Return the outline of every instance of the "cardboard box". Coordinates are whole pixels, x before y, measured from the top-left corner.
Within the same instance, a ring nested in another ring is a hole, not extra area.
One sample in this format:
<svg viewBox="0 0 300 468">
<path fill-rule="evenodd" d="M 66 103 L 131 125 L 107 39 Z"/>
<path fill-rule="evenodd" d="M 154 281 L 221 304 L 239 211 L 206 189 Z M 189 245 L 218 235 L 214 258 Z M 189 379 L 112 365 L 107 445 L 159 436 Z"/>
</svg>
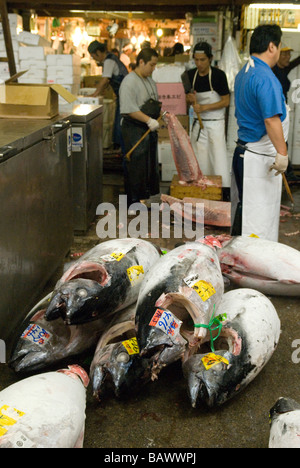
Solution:
<svg viewBox="0 0 300 468">
<path fill-rule="evenodd" d="M 102 76 L 98 75 L 89 75 L 91 76 L 87 76 L 83 77 L 84 88 L 96 88 L 99 83 L 101 82 L 102 78 Z M 104 90 L 103 96 L 107 99 L 115 99 L 115 94 L 113 90 L 110 85 Z"/>
<path fill-rule="evenodd" d="M 184 185 L 180 184 L 178 175 L 174 175 L 170 187 L 170 195 L 176 198 L 182 199 L 186 197 L 199 198 L 214 200 L 222 200 L 222 176 L 215 176 L 205 175 L 211 182 L 204 191 L 202 186 L 193 185 L 192 183 Z"/>
<path fill-rule="evenodd" d="M 59 114 L 58 95 L 62 96 L 68 102 L 74 102 L 77 98 L 62 87 L 58 85 L 35 85 L 25 84 L 9 83 L 4 86 L 5 94 L 0 103 L 0 117 L 7 118 L 23 118 L 46 119 L 50 119 Z"/>
<path fill-rule="evenodd" d="M 158 83 L 156 84 L 158 92 L 159 99 L 162 103 L 162 111 L 167 111 L 176 115 L 181 115 L 187 113 L 187 109 L 186 96 L 184 90 L 183 83 Z"/>
</svg>

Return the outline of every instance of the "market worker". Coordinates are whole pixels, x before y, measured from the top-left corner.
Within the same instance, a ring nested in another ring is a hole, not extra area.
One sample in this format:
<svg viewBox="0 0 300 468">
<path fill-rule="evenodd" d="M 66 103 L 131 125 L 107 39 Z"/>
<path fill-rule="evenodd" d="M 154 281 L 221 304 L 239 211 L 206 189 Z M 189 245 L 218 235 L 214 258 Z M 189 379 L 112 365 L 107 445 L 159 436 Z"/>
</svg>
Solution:
<svg viewBox="0 0 300 468">
<path fill-rule="evenodd" d="M 202 172 L 206 175 L 217 175 L 222 176 L 222 183 L 223 187 L 230 188 L 230 169 L 227 155 L 225 133 L 225 113 L 230 101 L 230 94 L 226 74 L 221 70 L 210 65 L 213 57 L 211 45 L 206 42 L 201 42 L 196 44 L 193 50 L 193 56 L 196 67 L 187 71 L 191 87 L 194 92 L 187 94 L 187 100 L 188 104 L 194 105 L 194 118 L 191 135 L 191 142 Z M 196 113 L 199 112 L 204 128 L 201 129 Z"/>
<path fill-rule="evenodd" d="M 275 74 L 279 80 L 282 86 L 284 95 L 287 103 L 288 101 L 288 93 L 290 89 L 291 83 L 287 75 L 295 68 L 300 65 L 300 56 L 297 58 L 291 61 L 291 53 L 293 49 L 289 47 L 281 47 L 279 59 L 276 65 L 272 69 Z M 289 162 L 286 173 L 287 180 L 293 182 L 299 182 L 300 178 L 295 175 L 293 168 L 290 162 Z"/>
<path fill-rule="evenodd" d="M 103 67 L 102 72 L 102 79 L 98 86 L 96 91 L 92 96 L 100 96 L 110 84 L 116 96 L 116 110 L 114 124 L 114 132 L 113 139 L 115 148 L 121 147 L 124 152 L 124 147 L 121 134 L 119 94 L 119 90 L 121 82 L 128 73 L 127 69 L 125 66 L 114 53 L 108 53 L 106 45 L 97 41 L 92 41 L 88 47 L 88 51 L 93 59 L 97 62 L 98 65 Z"/>
<path fill-rule="evenodd" d="M 131 55 L 133 51 L 133 47 L 132 44 L 129 43 L 123 47 L 123 50 L 120 56 L 120 59 L 123 64 L 124 62 L 124 64 L 129 71 L 129 65 L 131 62 L 131 60 L 130 55 Z"/>
<path fill-rule="evenodd" d="M 280 27 L 276 25 L 262 25 L 255 28 L 250 41 L 250 57 L 248 62 L 236 76 L 234 89 L 235 95 L 236 116 L 238 127 L 238 141 L 233 160 L 233 169 L 239 195 L 239 204 L 233 212 L 235 219 L 231 234 L 248 236 L 253 234 L 268 240 L 278 241 L 280 209 L 282 188 L 282 179 L 281 174 L 285 172 L 288 164 L 288 158 L 286 140 L 288 135 L 289 119 L 282 87 L 272 70 L 279 59 L 282 33 Z"/>
<path fill-rule="evenodd" d="M 125 189 L 127 196 L 128 205 L 134 202 L 148 199 L 153 195 L 160 193 L 160 181 L 157 151 L 158 136 L 157 131 L 159 124 L 157 120 L 160 114 L 161 104 L 158 100 L 158 95 L 156 85 L 151 76 L 156 66 L 158 59 L 158 54 L 153 48 L 146 48 L 141 50 L 137 57 L 136 68 L 124 78 L 120 88 L 120 107 L 122 118 L 122 132 L 124 140 L 126 154 L 136 144 L 149 128 L 150 131 L 146 138 L 142 141 L 132 153 L 129 161 L 125 159 L 124 163 Z"/>
</svg>

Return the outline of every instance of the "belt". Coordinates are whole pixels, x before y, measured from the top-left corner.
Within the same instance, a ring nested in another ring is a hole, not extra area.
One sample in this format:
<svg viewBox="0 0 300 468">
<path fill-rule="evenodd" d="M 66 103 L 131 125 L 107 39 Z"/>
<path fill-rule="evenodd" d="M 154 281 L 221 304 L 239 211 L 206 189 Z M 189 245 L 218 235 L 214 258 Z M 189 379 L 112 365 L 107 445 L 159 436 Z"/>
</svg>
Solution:
<svg viewBox="0 0 300 468">
<path fill-rule="evenodd" d="M 259 153 L 252 150 L 247 147 L 247 143 L 240 143 L 242 142 L 238 140 L 234 143 L 236 143 L 237 147 L 244 149 L 244 150 L 261 156 L 265 156 L 274 158 L 275 156 L 276 155 L 271 155 L 263 153 Z M 240 157 L 243 157 L 243 155 L 240 155 Z"/>
</svg>

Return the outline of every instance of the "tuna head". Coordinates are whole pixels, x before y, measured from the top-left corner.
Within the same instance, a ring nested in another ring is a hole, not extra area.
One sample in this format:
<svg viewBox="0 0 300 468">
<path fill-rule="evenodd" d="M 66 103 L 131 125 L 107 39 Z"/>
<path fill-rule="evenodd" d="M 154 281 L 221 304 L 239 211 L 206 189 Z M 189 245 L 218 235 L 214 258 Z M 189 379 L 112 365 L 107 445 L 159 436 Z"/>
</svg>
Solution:
<svg viewBox="0 0 300 468">
<path fill-rule="evenodd" d="M 204 352 L 204 348 L 207 344 L 200 348 L 199 354 L 194 354 L 185 361 L 182 366 L 184 377 L 187 383 L 188 393 L 193 408 L 203 404 L 212 407 L 221 405 L 241 391 L 248 382 L 247 378 L 251 373 L 254 367 L 251 363 L 249 358 L 246 337 L 236 332 L 237 326 L 234 326 L 235 330 L 228 326 L 228 328 L 223 328 L 221 335 L 215 343 L 215 352 Z"/>
<path fill-rule="evenodd" d="M 138 383 L 143 373 L 143 367 L 137 364 L 136 355 L 130 355 L 127 351 L 121 341 L 120 343 L 108 344 L 101 350 L 101 354 L 98 353 L 91 366 L 90 375 L 93 387 L 93 395 L 100 401 L 110 393 L 113 392 L 117 398 L 125 397 L 133 393 L 138 390 Z"/>
<path fill-rule="evenodd" d="M 87 279 L 77 278 L 60 284 L 53 294 L 49 305 L 44 316 L 48 322 L 56 319 L 62 317 L 67 324 L 71 325 L 76 325 L 85 323 L 89 321 L 95 320 L 99 317 L 100 309 L 100 298 L 99 296 L 103 288 L 97 281 Z"/>
</svg>

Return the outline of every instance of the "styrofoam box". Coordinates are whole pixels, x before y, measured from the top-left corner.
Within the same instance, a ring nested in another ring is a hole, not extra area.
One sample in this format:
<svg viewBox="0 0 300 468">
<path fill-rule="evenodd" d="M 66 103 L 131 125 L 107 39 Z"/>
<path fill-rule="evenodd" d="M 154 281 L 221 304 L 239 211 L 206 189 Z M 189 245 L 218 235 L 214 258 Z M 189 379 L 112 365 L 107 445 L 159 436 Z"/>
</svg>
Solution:
<svg viewBox="0 0 300 468">
<path fill-rule="evenodd" d="M 12 46 L 14 51 L 19 51 L 19 45 L 17 40 L 13 39 L 12 40 Z M 0 51 L 6 51 L 6 45 L 4 40 L 0 40 Z"/>
<path fill-rule="evenodd" d="M 30 69 L 22 76 L 27 79 L 30 78 L 35 78 L 33 77 L 40 78 L 44 78 L 42 79 L 46 80 L 46 70 L 42 69 L 34 68 L 36 69 Z"/>
<path fill-rule="evenodd" d="M 34 60 L 22 60 L 20 61 L 20 65 L 21 69 L 25 70 L 28 69 L 37 69 L 35 68 L 46 70 L 46 60 L 36 60 L 32 59 Z"/>
<path fill-rule="evenodd" d="M 64 54 L 58 54 L 51 56 L 47 56 L 47 66 L 80 66 L 81 64 L 81 58 L 79 55 L 75 54 L 70 55 Z"/>
<path fill-rule="evenodd" d="M 81 67 L 79 66 L 47 66 L 47 72 L 49 76 L 54 75 L 61 77 L 71 76 L 76 75 L 81 75 Z"/>
<path fill-rule="evenodd" d="M 14 52 L 14 56 L 16 65 L 20 64 L 19 63 L 19 54 L 18 52 Z M 6 58 L 7 56 L 7 55 L 6 51 L 0 51 L 0 58 Z"/>
<path fill-rule="evenodd" d="M 12 39 L 17 39 L 18 33 L 18 31 L 16 27 L 11 27 L 10 25 L 10 31 Z M 0 23 L 0 38 L 4 40 L 4 35 L 2 23 Z"/>
<path fill-rule="evenodd" d="M 22 16 L 14 13 L 9 13 L 8 16 L 9 23 L 11 28 L 13 27 L 17 28 L 17 27 L 21 29 L 23 28 L 23 20 Z"/>
<path fill-rule="evenodd" d="M 78 97 L 77 101 L 81 104 L 96 105 L 101 105 L 103 102 L 103 97 L 98 97 L 82 96 L 78 96 Z"/>
<path fill-rule="evenodd" d="M 55 53 L 54 49 L 46 47 L 36 46 L 24 46 L 19 48 L 19 56 L 20 60 L 32 60 L 30 59 L 39 60 L 44 60 L 46 56 L 50 54 L 54 54 Z"/>
<path fill-rule="evenodd" d="M 88 95 L 94 94 L 94 92 L 98 89 L 96 88 L 82 88 L 81 87 L 79 95 L 80 94 L 82 96 L 90 96 Z"/>
<path fill-rule="evenodd" d="M 63 85 L 68 84 L 80 84 L 81 78 L 80 76 L 68 76 L 64 77 L 53 75 L 49 75 L 48 73 L 47 78 L 47 83 L 50 84 L 59 84 Z"/>
<path fill-rule="evenodd" d="M 34 46 L 51 47 L 51 43 L 41 36 L 37 34 L 33 34 L 29 32 L 25 31 L 23 31 L 19 33 L 17 38 L 20 43 L 27 45 Z"/>
<path fill-rule="evenodd" d="M 174 160 L 171 147 L 171 144 L 169 140 L 161 142 L 158 142 L 158 159 L 159 163 L 164 164 L 174 164 Z"/>
</svg>

